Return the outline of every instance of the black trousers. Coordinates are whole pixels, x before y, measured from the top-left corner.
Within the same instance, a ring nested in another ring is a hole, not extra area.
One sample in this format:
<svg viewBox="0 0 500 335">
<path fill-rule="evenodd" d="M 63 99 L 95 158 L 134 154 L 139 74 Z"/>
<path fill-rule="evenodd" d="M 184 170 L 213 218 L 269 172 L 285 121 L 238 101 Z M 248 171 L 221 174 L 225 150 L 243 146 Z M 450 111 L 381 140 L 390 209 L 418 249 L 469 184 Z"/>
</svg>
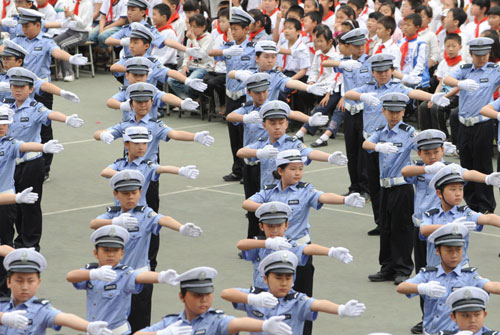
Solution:
<svg viewBox="0 0 500 335">
<path fill-rule="evenodd" d="M 296 276 L 293 288 L 295 291 L 303 293 L 312 298 L 313 292 L 313 280 L 314 274 L 313 257 L 309 256 L 307 263 L 303 266 L 298 266 L 296 269 Z M 312 321 L 305 321 L 303 331 L 303 335 L 312 335 Z"/>
<path fill-rule="evenodd" d="M 413 269 L 412 255 L 414 227 L 412 220 L 412 214 L 414 211 L 414 193 L 412 185 L 406 184 L 405 185 L 395 186 L 391 188 L 381 188 L 380 195 L 380 200 L 381 204 L 380 211 L 380 245 L 379 260 L 381 267 L 381 272 L 392 274 L 399 274 L 409 276 Z"/>
<path fill-rule="evenodd" d="M 13 246 L 13 241 L 15 233 L 14 224 L 15 226 L 16 212 L 16 205 L 2 205 L 0 208 L 0 245 L 6 245 Z M 3 257 L 0 257 L 0 297 L 10 297 L 11 292 L 8 288 L 6 283 L 7 277 L 7 272 L 3 265 Z"/>
<path fill-rule="evenodd" d="M 459 111 L 459 107 L 456 107 L 450 110 L 450 121 L 451 139 L 452 143 L 458 147 L 458 141 L 460 124 L 458 115 Z"/>
<path fill-rule="evenodd" d="M 159 181 L 151 181 L 146 195 L 146 202 L 155 212 L 159 211 Z M 157 255 L 159 250 L 160 240 L 159 235 L 151 234 L 151 237 L 148 256 L 150 263 L 151 271 L 155 271 L 157 264 Z"/>
<path fill-rule="evenodd" d="M 414 238 L 413 240 L 414 248 L 413 252 L 414 256 L 415 270 L 415 274 L 418 274 L 421 268 L 426 267 L 427 243 L 425 240 L 421 240 L 419 236 L 420 234 L 420 227 L 414 227 L 414 235 L 413 233 Z M 424 300 L 421 295 L 419 301 L 422 314 L 423 319 L 424 307 Z"/>
<path fill-rule="evenodd" d="M 33 192 L 38 193 L 39 199 L 33 204 L 18 204 L 15 224 L 18 235 L 14 241 L 14 248 L 27 248 L 34 247 L 38 252 L 40 249 L 40 242 L 42 231 L 42 216 L 41 205 L 44 174 L 44 159 L 42 157 L 22 163 L 16 166 L 14 175 L 15 183 L 15 189 L 21 191 L 29 187 L 33 187 Z"/>
<path fill-rule="evenodd" d="M 252 165 L 245 164 L 243 167 L 243 176 L 245 199 L 247 199 L 256 193 L 260 191 L 260 164 Z M 256 236 L 263 236 L 264 234 L 259 227 L 259 222 L 256 217 L 254 212 L 247 212 L 248 226 L 247 238 L 252 238 Z"/>
<path fill-rule="evenodd" d="M 420 130 L 433 129 L 437 129 L 443 131 L 448 138 L 449 136 L 448 130 L 446 126 L 446 120 L 452 109 L 458 107 L 458 98 L 459 97 L 455 96 L 450 99 L 450 104 L 446 107 L 440 107 L 434 104 L 429 108 L 427 101 L 421 102 L 418 108 L 418 120 Z"/>
<path fill-rule="evenodd" d="M 233 158 L 232 173 L 237 176 L 242 177 L 243 171 L 244 161 L 236 155 L 238 150 L 243 147 L 243 125 L 241 124 L 235 125 L 231 122 L 227 122 L 228 129 L 230 141 L 231 150 Z M 227 96 L 226 97 L 226 115 L 239 108 L 240 108 L 245 101 L 246 97 L 244 96 L 240 97 L 238 100 L 234 100 Z"/>
<path fill-rule="evenodd" d="M 53 95 L 48 93 L 43 92 L 41 95 L 35 95 L 35 100 L 41 103 L 49 109 L 53 109 Z M 47 125 L 49 126 L 42 125 L 40 134 L 41 136 L 41 144 L 45 143 L 53 139 L 53 133 L 51 124 Z M 45 174 L 49 174 L 53 158 L 53 154 L 49 154 L 43 153 L 43 157 L 45 162 Z"/>
<path fill-rule="evenodd" d="M 380 184 L 379 180 L 380 176 L 379 167 L 379 156 L 378 152 L 369 153 L 365 150 L 363 150 L 361 155 L 365 156 L 364 164 L 363 165 L 366 172 L 368 183 L 368 193 L 370 197 L 371 204 L 374 217 L 375 224 L 379 226 L 380 220 Z"/>
<path fill-rule="evenodd" d="M 493 156 L 493 151 L 492 146 L 495 135 L 495 124 L 493 120 L 479 123 L 471 127 L 467 127 L 460 123 L 458 141 L 458 147 L 460 154 L 460 162 L 461 166 L 469 170 L 473 169 L 486 174 L 489 174 L 493 172 L 492 160 Z M 482 183 L 468 182 L 464 188 L 464 197 L 468 206 L 475 211 L 482 212 L 486 211 L 493 213 L 495 209 L 496 205 L 493 192 L 493 187 Z"/>
<path fill-rule="evenodd" d="M 350 180 L 349 190 L 355 192 L 368 191 L 365 178 L 362 177 L 362 166 L 363 166 L 361 150 L 364 139 L 362 135 L 363 127 L 363 122 L 362 111 L 352 116 L 350 112 L 345 111 L 344 122 L 344 135 L 345 139 L 346 153 L 348 160 L 348 169 Z"/>
<path fill-rule="evenodd" d="M 219 99 L 219 103 L 221 106 L 225 104 L 225 86 L 226 74 L 224 73 L 208 72 L 203 79 L 207 85 L 207 89 L 205 93 L 211 96 L 215 97 L 213 92 L 217 92 L 218 97 Z"/>
<path fill-rule="evenodd" d="M 153 284 L 143 284 L 143 288 L 141 292 L 137 294 L 133 294 L 131 298 L 131 307 L 129 316 L 128 321 L 131 327 L 132 333 L 144 328 L 150 326 L 151 320 L 151 301 L 153 289 Z"/>
</svg>

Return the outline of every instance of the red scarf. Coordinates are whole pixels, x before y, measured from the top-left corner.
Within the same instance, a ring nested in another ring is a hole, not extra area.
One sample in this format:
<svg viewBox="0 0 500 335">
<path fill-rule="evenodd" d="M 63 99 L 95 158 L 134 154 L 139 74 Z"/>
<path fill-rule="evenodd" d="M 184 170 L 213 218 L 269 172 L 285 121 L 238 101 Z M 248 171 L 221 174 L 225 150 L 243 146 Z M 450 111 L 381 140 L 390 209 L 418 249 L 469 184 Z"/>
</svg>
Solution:
<svg viewBox="0 0 500 335">
<path fill-rule="evenodd" d="M 158 32 L 160 32 L 167 29 L 171 29 L 175 31 L 171 25 L 167 22 L 164 26 L 158 27 L 157 28 Z"/>
<path fill-rule="evenodd" d="M 263 27 L 257 31 L 253 33 L 250 32 L 249 35 L 249 40 L 250 42 L 253 41 L 253 40 L 256 36 L 257 35 L 264 30 L 264 27 Z"/>
<path fill-rule="evenodd" d="M 436 32 L 436 33 L 434 34 L 439 35 L 439 33 L 443 30 L 443 26 L 440 26 Z"/>
<path fill-rule="evenodd" d="M 229 39 L 227 35 L 227 32 L 223 32 L 223 39 L 225 42 L 229 42 Z"/>
<path fill-rule="evenodd" d="M 74 15 L 78 16 L 79 12 L 79 8 L 80 0 L 77 0 L 74 8 L 73 13 Z"/>
<path fill-rule="evenodd" d="M 455 30 L 450 32 L 446 31 L 447 34 L 453 34 L 451 33 L 456 34 L 460 34 L 461 32 L 460 28 L 458 28 Z"/>
<path fill-rule="evenodd" d="M 474 22 L 476 25 L 475 34 L 475 38 L 478 38 L 479 36 L 479 32 L 480 24 L 485 21 L 487 20 L 487 16 L 484 16 L 486 17 L 482 17 L 484 18 L 480 20 L 482 21 L 477 22 L 476 18 L 474 18 Z"/>
<path fill-rule="evenodd" d="M 57 2 L 58 0 L 50 0 L 48 1 L 53 7 Z"/>
<path fill-rule="evenodd" d="M 365 46 L 365 52 L 368 56 L 369 54 L 370 46 L 370 42 L 371 44 L 374 40 L 370 38 L 368 38 Z"/>
<path fill-rule="evenodd" d="M 39 9 L 47 7 L 48 4 L 49 6 L 49 2 L 48 1 L 45 3 L 46 4 L 41 6 L 37 4 L 37 9 Z"/>
<path fill-rule="evenodd" d="M 219 34 L 223 34 L 223 31 L 221 30 L 219 21 L 217 19 L 216 24 L 216 29 Z"/>
<path fill-rule="evenodd" d="M 328 60 L 329 57 L 327 55 L 321 54 L 320 57 L 321 58 L 320 71 L 318 79 L 322 76 L 323 72 L 324 72 L 323 61 Z"/>
<path fill-rule="evenodd" d="M 3 20 L 6 16 L 7 7 L 10 5 L 11 1 L 12 0 L 3 0 L 3 7 L 2 14 L 2 18 Z"/>
<path fill-rule="evenodd" d="M 179 20 L 179 16 L 178 12 L 175 12 L 169 19 L 167 22 L 167 24 L 171 24 L 177 20 L 178 18 Z"/>
<path fill-rule="evenodd" d="M 378 54 L 383 52 L 382 51 L 385 47 L 384 43 L 383 45 L 382 43 L 381 46 L 380 44 L 374 54 Z"/>
<path fill-rule="evenodd" d="M 405 63 L 405 59 L 407 55 L 408 51 L 409 43 L 410 42 L 418 38 L 418 34 L 415 34 L 415 35 L 411 37 L 407 37 L 405 42 L 402 45 L 400 49 L 401 51 L 401 72 L 403 68 Z"/>
<path fill-rule="evenodd" d="M 364 15 L 368 12 L 368 6 L 365 6 L 365 9 L 363 11 L 358 17 L 360 17 Z"/>
<path fill-rule="evenodd" d="M 444 55 L 444 59 L 445 59 L 448 66 L 452 67 L 459 63 L 461 60 L 462 62 L 462 57 L 463 56 L 459 55 L 453 58 L 450 58 L 447 54 L 445 50 Z"/>
<path fill-rule="evenodd" d="M 261 11 L 264 13 L 262 14 L 268 15 L 270 17 L 280 9 L 277 7 L 269 14 L 267 14 L 265 9 Z"/>
<path fill-rule="evenodd" d="M 322 20 L 323 21 L 327 20 L 329 18 L 333 15 L 334 15 L 334 12 L 331 10 L 329 10 L 327 14 L 327 15 L 324 16 Z"/>
<path fill-rule="evenodd" d="M 420 28 L 417 32 L 418 35 L 419 33 L 426 30 L 428 28 L 426 27 L 422 27 L 424 28 Z"/>
<path fill-rule="evenodd" d="M 113 0 L 110 0 L 110 4 L 108 12 L 106 15 L 106 22 L 107 24 L 111 22 L 113 18 Z"/>
</svg>

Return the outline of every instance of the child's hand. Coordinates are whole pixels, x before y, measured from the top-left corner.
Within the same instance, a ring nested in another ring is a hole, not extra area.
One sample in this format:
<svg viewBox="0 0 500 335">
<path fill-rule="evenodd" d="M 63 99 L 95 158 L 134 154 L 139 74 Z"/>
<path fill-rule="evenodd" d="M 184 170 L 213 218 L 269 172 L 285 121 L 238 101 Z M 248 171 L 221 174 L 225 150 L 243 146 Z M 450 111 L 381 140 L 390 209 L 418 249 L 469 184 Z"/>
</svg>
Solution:
<svg viewBox="0 0 500 335">
<path fill-rule="evenodd" d="M 320 101 L 319 105 L 323 107 L 326 107 L 329 101 L 330 97 L 330 93 L 327 93 L 324 98 Z"/>
<path fill-rule="evenodd" d="M 337 109 L 341 111 L 341 112 L 345 112 L 344 103 L 344 97 L 342 97 L 339 101 L 337 105 Z"/>
<path fill-rule="evenodd" d="M 184 76 L 186 76 L 188 71 L 188 67 L 187 66 L 183 66 L 185 67 L 182 67 L 181 72 Z"/>
<path fill-rule="evenodd" d="M 191 30 L 193 29 L 188 29 L 186 33 L 186 37 L 191 40 L 194 40 L 196 37 L 193 31 Z"/>
<path fill-rule="evenodd" d="M 71 17 L 73 15 L 73 11 L 68 8 L 70 7 L 65 7 L 64 9 L 65 17 Z"/>
</svg>

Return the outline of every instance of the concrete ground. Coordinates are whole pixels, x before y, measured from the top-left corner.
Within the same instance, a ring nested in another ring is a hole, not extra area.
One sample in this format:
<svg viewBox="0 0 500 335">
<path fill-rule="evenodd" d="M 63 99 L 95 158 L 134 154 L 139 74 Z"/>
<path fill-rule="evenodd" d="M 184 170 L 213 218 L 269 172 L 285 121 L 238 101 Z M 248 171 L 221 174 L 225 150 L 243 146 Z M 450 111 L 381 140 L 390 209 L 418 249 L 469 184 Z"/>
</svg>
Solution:
<svg viewBox="0 0 500 335">
<path fill-rule="evenodd" d="M 55 137 L 65 146 L 65 151 L 55 157 L 49 182 L 45 184 L 43 197 L 44 229 L 41 250 L 48 261 L 48 270 L 42 275 L 43 281 L 38 297 L 50 299 L 56 308 L 85 317 L 86 297 L 84 292 L 75 290 L 65 279 L 66 272 L 93 261 L 89 224 L 90 220 L 103 213 L 113 200 L 108 181 L 99 176 L 100 171 L 122 155 L 121 140 L 109 145 L 92 140 L 92 132 L 120 122 L 120 112 L 106 108 L 105 101 L 117 91 L 119 85 L 109 73 L 102 73 L 93 78 L 86 75 L 71 83 L 54 82 L 55 84 L 79 94 L 82 102 L 76 105 L 56 96 L 53 109 L 69 114 L 78 113 L 86 122 L 82 128 L 74 129 L 61 124 L 54 124 Z M 163 119 L 170 127 L 192 131 L 209 130 L 216 140 L 212 147 L 207 148 L 195 143 L 170 142 L 161 144 L 161 163 L 171 165 L 196 164 L 201 172 L 199 178 L 193 181 L 179 176 L 165 175 L 160 178 L 160 213 L 170 215 L 182 222 L 193 222 L 203 228 L 203 236 L 197 239 L 187 238 L 166 229 L 162 229 L 158 270 L 173 268 L 180 273 L 193 267 L 205 265 L 215 267 L 219 273 L 215 281 L 216 290 L 213 307 L 237 316 L 245 315 L 233 309 L 231 304 L 220 299 L 219 294 L 222 289 L 232 287 L 249 287 L 252 283 L 252 264 L 237 258 L 236 242 L 245 237 L 247 224 L 241 204 L 244 199 L 242 184 L 222 182 L 221 177 L 230 171 L 231 159 L 227 129 L 224 123 L 201 121 L 198 117 L 190 116 L 179 118 L 175 113 Z M 418 298 L 410 299 L 396 293 L 394 283 L 370 283 L 366 276 L 379 270 L 378 260 L 379 238 L 367 236 L 366 232 L 374 227 L 370 204 L 361 209 L 329 205 L 318 211 L 311 211 L 311 234 L 314 242 L 326 246 L 343 246 L 349 248 L 355 259 L 348 265 L 323 257 L 315 257 L 314 297 L 342 303 L 354 298 L 365 303 L 368 310 L 358 319 L 344 319 L 334 315 L 320 314 L 314 325 L 314 334 L 332 334 L 357 335 L 375 332 L 387 332 L 395 335 L 410 334 L 409 329 L 421 318 Z M 471 264 L 477 267 L 482 276 L 499 281 L 499 231 L 487 226 L 482 233 L 472 233 L 470 252 Z M 345 193 L 349 180 L 346 168 L 315 162 L 305 169 L 304 180 L 327 192 Z M 155 285 L 152 322 L 159 321 L 163 315 L 180 312 L 183 307 L 179 301 L 177 288 Z M 486 325 L 500 330 L 500 297 L 492 296 Z M 345 150 L 342 136 L 321 149 L 329 152 Z M 75 333 L 65 327 L 60 333 L 68 334 Z M 306 136 L 306 144 L 310 144 L 314 138 Z"/>
</svg>

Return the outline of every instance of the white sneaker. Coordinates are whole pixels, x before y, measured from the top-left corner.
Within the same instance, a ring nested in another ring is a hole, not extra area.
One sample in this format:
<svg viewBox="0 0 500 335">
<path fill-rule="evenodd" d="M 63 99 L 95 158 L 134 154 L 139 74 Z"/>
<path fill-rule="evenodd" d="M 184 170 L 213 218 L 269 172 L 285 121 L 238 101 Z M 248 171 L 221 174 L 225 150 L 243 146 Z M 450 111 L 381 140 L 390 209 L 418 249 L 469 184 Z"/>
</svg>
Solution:
<svg viewBox="0 0 500 335">
<path fill-rule="evenodd" d="M 62 80 L 63 79 L 63 75 L 62 72 L 58 72 L 57 74 L 56 72 L 56 79 L 58 80 Z"/>
<path fill-rule="evenodd" d="M 65 76 L 64 79 L 65 82 L 69 82 L 74 81 L 75 78 L 74 75 L 67 75 L 69 76 Z"/>
</svg>

